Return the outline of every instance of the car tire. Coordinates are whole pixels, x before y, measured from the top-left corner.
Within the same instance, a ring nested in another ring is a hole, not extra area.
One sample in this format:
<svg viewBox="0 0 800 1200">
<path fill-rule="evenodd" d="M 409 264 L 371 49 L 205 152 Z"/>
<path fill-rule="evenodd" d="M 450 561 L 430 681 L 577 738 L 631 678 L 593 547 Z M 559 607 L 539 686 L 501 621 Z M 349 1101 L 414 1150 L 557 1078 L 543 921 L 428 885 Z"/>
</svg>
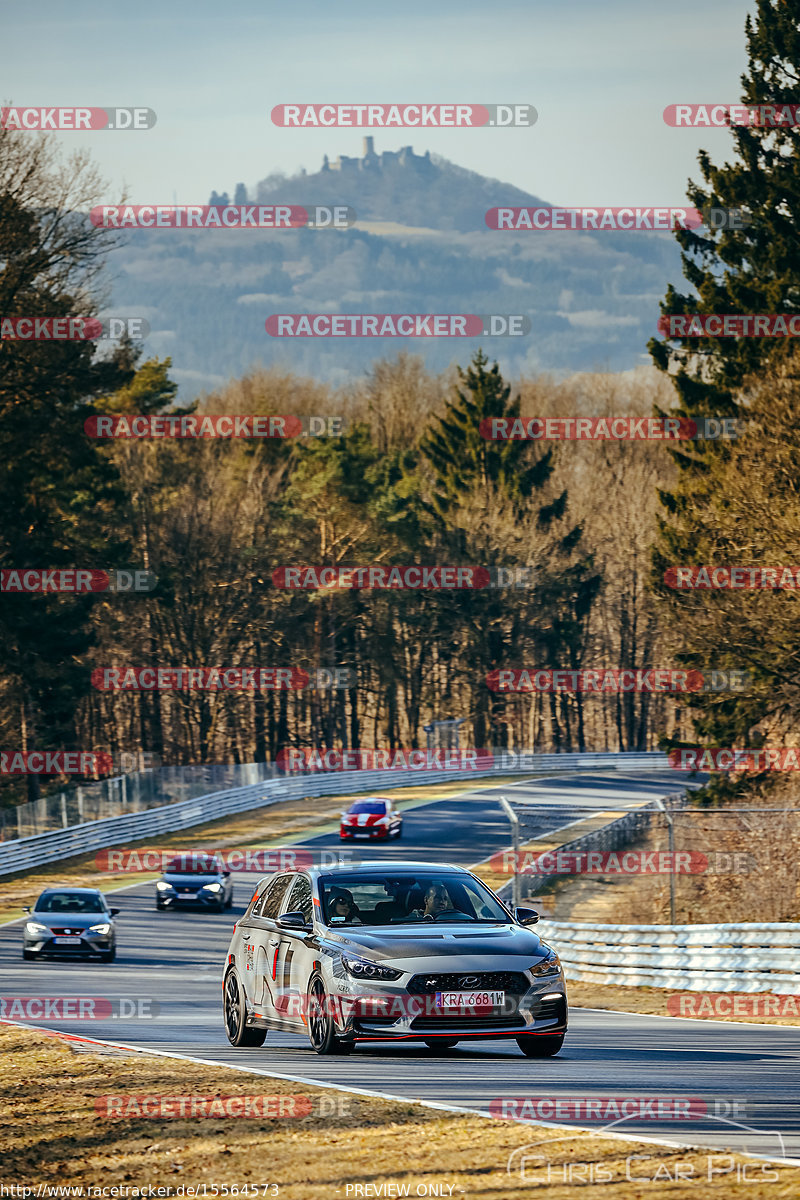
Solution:
<svg viewBox="0 0 800 1200">
<path fill-rule="evenodd" d="M 160 902 L 156 901 L 156 905 L 155 906 L 158 911 L 163 911 L 166 909 L 166 905 Z"/>
<path fill-rule="evenodd" d="M 558 1035 L 525 1035 L 515 1038 L 517 1044 L 526 1056 L 536 1058 L 553 1056 L 559 1052 L 563 1045 L 565 1034 Z"/>
<path fill-rule="evenodd" d="M 336 1036 L 333 1016 L 329 1009 L 328 996 L 323 980 L 319 974 L 313 974 L 309 982 L 308 989 L 308 1035 L 312 1050 L 321 1055 L 338 1054 L 348 1054 L 353 1048 L 353 1043 L 341 1039 Z"/>
<path fill-rule="evenodd" d="M 107 962 L 111 962 L 115 960 L 116 956 L 116 947 L 115 947 L 108 951 L 100 952 L 101 961 Z"/>
<path fill-rule="evenodd" d="M 231 1044 L 238 1047 L 257 1047 L 263 1045 L 267 1032 L 264 1028 L 247 1028 L 246 1023 L 244 990 L 234 967 L 226 975 L 223 991 L 223 1014 L 227 1037 Z"/>
<path fill-rule="evenodd" d="M 22 954 L 24 960 L 29 961 L 36 960 L 39 956 L 39 952 L 26 949 L 23 949 Z"/>
<path fill-rule="evenodd" d="M 224 908 L 230 909 L 233 905 L 233 892 L 232 890 L 224 904 Z"/>
<path fill-rule="evenodd" d="M 449 1050 L 458 1045 L 459 1039 L 454 1038 L 450 1039 L 446 1038 L 425 1040 L 425 1044 L 431 1051 Z"/>
</svg>

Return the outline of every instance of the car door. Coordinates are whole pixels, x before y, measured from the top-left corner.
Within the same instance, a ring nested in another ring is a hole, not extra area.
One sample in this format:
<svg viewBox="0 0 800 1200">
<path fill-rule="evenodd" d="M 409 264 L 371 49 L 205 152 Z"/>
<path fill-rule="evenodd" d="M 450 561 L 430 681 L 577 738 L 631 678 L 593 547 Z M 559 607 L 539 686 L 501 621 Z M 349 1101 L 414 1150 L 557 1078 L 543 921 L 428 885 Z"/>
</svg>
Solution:
<svg viewBox="0 0 800 1200">
<path fill-rule="evenodd" d="M 309 932 L 300 930 L 296 931 L 281 929 L 276 966 L 276 1004 L 279 1016 L 294 1028 L 304 1028 L 306 986 L 314 956 L 313 950 L 307 944 Z M 300 873 L 294 877 L 291 887 L 287 890 L 281 909 L 282 913 L 301 912 L 308 925 L 312 925 L 313 911 L 311 882 L 308 875 Z"/>
<path fill-rule="evenodd" d="M 266 887 L 251 913 L 244 933 L 244 985 L 257 1010 L 269 1017 L 275 1015 L 274 996 L 274 974 L 279 939 L 276 919 L 292 878 L 291 872 L 274 877 Z"/>
</svg>

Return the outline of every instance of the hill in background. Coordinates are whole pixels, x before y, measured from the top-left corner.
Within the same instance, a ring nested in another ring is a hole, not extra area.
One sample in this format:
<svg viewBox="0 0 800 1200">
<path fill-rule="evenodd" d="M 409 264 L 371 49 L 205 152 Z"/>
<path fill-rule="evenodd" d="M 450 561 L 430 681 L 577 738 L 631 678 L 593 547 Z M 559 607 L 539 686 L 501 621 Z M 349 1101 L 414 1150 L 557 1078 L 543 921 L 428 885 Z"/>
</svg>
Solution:
<svg viewBox="0 0 800 1200">
<path fill-rule="evenodd" d="M 402 348 L 422 355 L 432 371 L 454 362 L 466 363 L 479 343 L 509 374 L 631 368 L 647 361 L 646 342 L 654 332 L 666 283 L 680 276 L 679 252 L 672 235 L 635 232 L 496 232 L 485 228 L 484 212 L 495 205 L 547 205 L 540 198 L 411 148 L 377 154 L 369 137 L 362 158 L 326 159 L 317 173 L 266 177 L 250 192 L 240 183 L 233 192 L 233 203 L 349 204 L 357 212 L 357 225 L 347 230 L 135 230 L 115 256 L 114 312 L 145 316 L 152 330 L 146 352 L 171 357 L 184 400 L 256 365 L 279 365 L 337 383 L 364 372 L 376 358 L 391 357 Z M 263 325 L 269 315 L 283 312 L 468 313 L 526 314 L 532 321 L 532 332 L 521 338 L 449 339 L 279 339 L 268 336 Z M 228 194 L 213 192 L 210 203 L 228 203 Z"/>
</svg>

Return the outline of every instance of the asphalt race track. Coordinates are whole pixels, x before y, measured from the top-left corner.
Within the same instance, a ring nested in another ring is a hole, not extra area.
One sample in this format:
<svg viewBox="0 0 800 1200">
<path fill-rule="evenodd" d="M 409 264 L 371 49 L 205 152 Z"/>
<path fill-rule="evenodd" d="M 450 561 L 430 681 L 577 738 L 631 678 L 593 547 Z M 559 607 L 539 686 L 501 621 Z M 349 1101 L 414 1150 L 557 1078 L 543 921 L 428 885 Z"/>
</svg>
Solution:
<svg viewBox="0 0 800 1200">
<path fill-rule="evenodd" d="M 506 1097 L 579 1098 L 694 1098 L 705 1101 L 708 1115 L 680 1121 L 626 1120 L 616 1131 L 800 1160 L 800 1029 L 707 1021 L 690 1021 L 573 1008 L 565 1048 L 554 1060 L 528 1060 L 512 1042 L 462 1043 L 451 1051 L 434 1054 L 423 1045 L 358 1047 L 348 1058 L 317 1057 L 300 1037 L 270 1033 L 261 1049 L 234 1049 L 226 1040 L 221 1015 L 221 971 L 233 921 L 242 914 L 256 876 L 237 875 L 233 910 L 217 914 L 155 911 L 153 883 L 136 884 L 118 892 L 118 958 L 114 964 L 52 960 L 29 963 L 22 961 L 20 921 L 0 928 L 3 999 L 67 996 L 126 999 L 121 1015 L 91 1020 L 32 1019 L 30 1023 L 146 1049 L 174 1052 L 261 1072 L 277 1072 L 310 1083 L 331 1084 L 487 1111 L 492 1101 Z M 405 815 L 402 841 L 355 851 L 361 856 L 475 863 L 509 844 L 508 822 L 488 790 L 422 806 L 414 802 Z M 508 783 L 495 791 L 546 802 L 540 833 L 569 823 L 581 815 L 573 806 L 634 805 L 685 786 L 685 777 L 668 771 L 658 776 L 577 775 Z M 324 834 L 306 842 L 313 849 L 340 849 L 338 835 Z M 552 812 L 552 804 L 563 805 L 563 815 Z"/>
</svg>

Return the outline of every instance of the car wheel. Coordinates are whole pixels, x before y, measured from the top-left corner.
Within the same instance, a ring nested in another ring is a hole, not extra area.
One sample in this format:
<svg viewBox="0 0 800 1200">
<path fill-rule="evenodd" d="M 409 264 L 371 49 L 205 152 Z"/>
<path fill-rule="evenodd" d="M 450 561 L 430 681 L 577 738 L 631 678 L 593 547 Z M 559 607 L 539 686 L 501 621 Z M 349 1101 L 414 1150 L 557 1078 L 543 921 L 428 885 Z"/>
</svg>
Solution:
<svg viewBox="0 0 800 1200">
<path fill-rule="evenodd" d="M 166 907 L 166 905 L 158 901 L 156 901 L 156 906 L 155 904 L 156 909 L 160 911 L 164 911 Z"/>
<path fill-rule="evenodd" d="M 519 1047 L 527 1057 L 547 1057 L 557 1054 L 562 1048 L 565 1034 L 559 1035 L 548 1035 L 542 1036 L 530 1035 L 517 1037 L 516 1041 Z"/>
<path fill-rule="evenodd" d="M 101 952 L 100 955 L 101 960 L 105 962 L 111 962 L 115 960 L 116 956 L 116 946 L 108 951 Z"/>
<path fill-rule="evenodd" d="M 435 1051 L 442 1050 L 448 1050 L 454 1047 L 458 1044 L 459 1039 L 442 1038 L 438 1039 L 425 1040 L 425 1045 L 430 1049 Z"/>
<path fill-rule="evenodd" d="M 35 960 L 38 956 L 38 952 L 29 950 L 24 948 L 22 952 L 23 959 L 28 961 Z"/>
<path fill-rule="evenodd" d="M 232 908 L 233 902 L 233 891 L 231 891 L 225 903 L 224 907 L 228 909 Z"/>
<path fill-rule="evenodd" d="M 308 1027 L 309 1039 L 312 1049 L 320 1055 L 350 1053 L 354 1043 L 341 1040 L 336 1036 L 333 1015 L 330 1009 L 330 1002 L 322 978 L 317 974 L 310 979 L 308 997 Z"/>
<path fill-rule="evenodd" d="M 267 1031 L 261 1028 L 247 1028 L 246 1023 L 244 991 L 234 968 L 228 974 L 225 980 L 223 995 L 223 1008 L 226 1033 L 230 1044 L 239 1047 L 254 1047 L 261 1046 L 265 1040 Z"/>
</svg>

